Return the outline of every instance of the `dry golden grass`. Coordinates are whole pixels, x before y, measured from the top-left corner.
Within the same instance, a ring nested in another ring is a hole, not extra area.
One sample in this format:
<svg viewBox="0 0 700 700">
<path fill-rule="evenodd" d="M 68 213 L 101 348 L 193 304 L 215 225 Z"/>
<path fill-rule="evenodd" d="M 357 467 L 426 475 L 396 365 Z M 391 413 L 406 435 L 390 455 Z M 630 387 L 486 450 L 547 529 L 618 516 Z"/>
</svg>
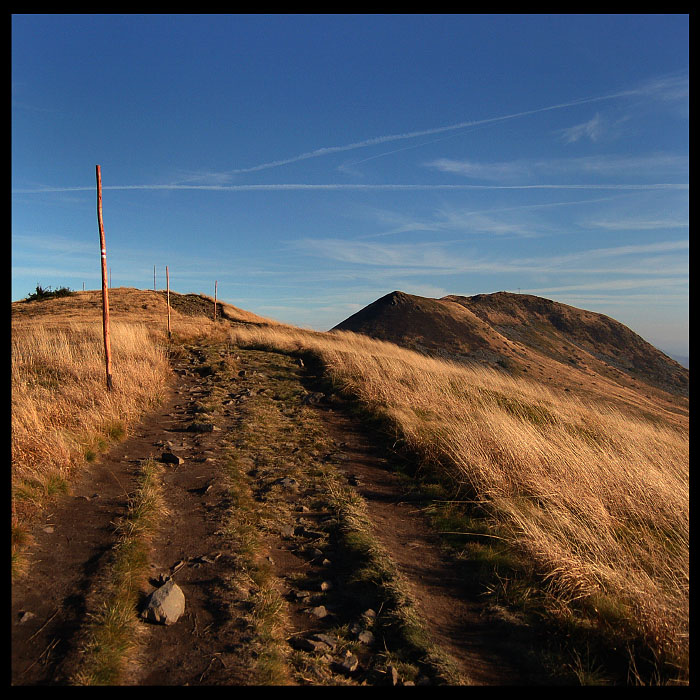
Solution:
<svg viewBox="0 0 700 700">
<path fill-rule="evenodd" d="M 531 560 L 548 586 L 553 601 L 565 611 L 571 604 L 587 607 L 604 624 L 643 638 L 658 658 L 677 665 L 680 679 L 688 675 L 689 508 L 687 416 L 670 413 L 643 396 L 631 403 L 611 402 L 605 394 L 565 392 L 492 370 L 448 363 L 351 333 L 315 333 L 257 318 L 234 316 L 238 309 L 226 309 L 233 321 L 256 324 L 237 327 L 171 311 L 173 336 L 191 343 L 228 339 L 242 346 L 258 346 L 291 353 L 312 353 L 320 358 L 334 383 L 359 400 L 369 412 L 382 416 L 415 453 L 440 468 L 486 507 L 500 536 Z M 13 524 L 18 525 L 53 492 L 63 488 L 72 469 L 122 433 L 159 399 L 168 381 L 166 305 L 161 293 L 133 290 L 111 290 L 114 392 L 105 391 L 99 292 L 84 292 L 65 299 L 13 305 L 12 372 L 12 450 Z"/>
<path fill-rule="evenodd" d="M 167 356 L 167 304 L 164 292 L 123 288 L 110 289 L 112 367 L 114 391 L 106 392 L 102 324 L 102 296 L 99 290 L 77 292 L 70 296 L 26 303 L 12 303 L 11 381 L 12 385 L 12 461 L 13 518 L 15 527 L 39 509 L 47 496 L 67 488 L 69 474 L 77 465 L 93 458 L 112 441 L 123 436 L 130 426 L 160 401 L 171 374 Z M 170 309 L 173 340 L 192 343 L 226 339 L 229 323 L 214 322 L 197 309 L 198 295 L 181 295 L 171 292 L 171 299 L 192 303 L 195 316 Z M 274 322 L 228 304 L 222 304 L 227 319 L 237 322 L 270 324 Z"/>
<path fill-rule="evenodd" d="M 313 353 L 320 357 L 334 383 L 361 401 L 368 410 L 385 418 L 412 450 L 441 468 L 485 506 L 502 536 L 534 563 L 557 607 L 582 606 L 603 624 L 634 637 L 642 637 L 661 662 L 677 665 L 680 679 L 688 675 L 689 512 L 688 431 L 664 420 L 664 411 L 646 418 L 636 409 L 625 412 L 604 402 L 578 398 L 570 392 L 549 390 L 531 380 L 516 378 L 492 370 L 449 363 L 350 333 L 322 334 L 281 327 L 233 330 L 232 340 L 242 346 L 272 348 L 286 352 Z"/>
<path fill-rule="evenodd" d="M 146 326 L 126 323 L 112 323 L 112 366 L 114 390 L 106 391 L 104 356 L 101 323 L 69 323 L 54 327 L 20 321 L 13 325 L 11 370 L 12 392 L 12 479 L 14 524 L 19 525 L 36 511 L 52 492 L 65 489 L 71 471 L 78 465 L 92 459 L 112 441 L 120 439 L 139 418 L 162 400 L 170 372 L 165 349 L 156 342 Z"/>
</svg>

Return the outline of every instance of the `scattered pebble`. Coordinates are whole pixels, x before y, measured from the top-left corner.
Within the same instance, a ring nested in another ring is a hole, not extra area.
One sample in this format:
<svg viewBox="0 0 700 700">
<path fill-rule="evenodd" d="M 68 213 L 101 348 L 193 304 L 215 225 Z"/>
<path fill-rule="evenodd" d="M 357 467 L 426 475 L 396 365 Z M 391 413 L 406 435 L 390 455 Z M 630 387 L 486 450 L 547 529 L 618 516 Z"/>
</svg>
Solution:
<svg viewBox="0 0 700 700">
<path fill-rule="evenodd" d="M 343 660 L 339 663 L 338 667 L 342 672 L 346 674 L 350 674 L 356 671 L 359 665 L 359 659 L 353 654 L 348 650 Z"/>
<path fill-rule="evenodd" d="M 358 641 L 364 644 L 369 645 L 373 644 L 375 640 L 374 636 L 372 632 L 368 630 L 362 630 L 357 636 Z"/>
<path fill-rule="evenodd" d="M 328 612 L 325 606 L 321 605 L 316 607 L 315 607 L 308 610 L 308 613 L 319 619 L 322 619 L 328 616 Z"/>
</svg>

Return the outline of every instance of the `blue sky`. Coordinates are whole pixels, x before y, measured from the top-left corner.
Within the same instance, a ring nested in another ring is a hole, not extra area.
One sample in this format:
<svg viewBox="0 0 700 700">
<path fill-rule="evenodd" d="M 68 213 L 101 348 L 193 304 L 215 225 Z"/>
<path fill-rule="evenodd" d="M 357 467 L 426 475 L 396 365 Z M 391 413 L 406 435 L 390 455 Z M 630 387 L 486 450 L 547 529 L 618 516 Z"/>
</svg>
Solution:
<svg viewBox="0 0 700 700">
<path fill-rule="evenodd" d="M 680 15 L 12 15 L 12 300 L 27 296 L 36 286 L 96 289 L 101 285 L 94 166 L 101 164 L 107 255 L 113 285 L 152 289 L 154 264 L 160 289 L 168 266 L 174 291 L 213 293 L 216 279 L 219 298 L 255 313 L 323 331 L 393 289 L 430 297 L 511 291 L 534 294 L 611 316 L 667 352 L 688 356 L 689 238 L 689 18 Z"/>
</svg>

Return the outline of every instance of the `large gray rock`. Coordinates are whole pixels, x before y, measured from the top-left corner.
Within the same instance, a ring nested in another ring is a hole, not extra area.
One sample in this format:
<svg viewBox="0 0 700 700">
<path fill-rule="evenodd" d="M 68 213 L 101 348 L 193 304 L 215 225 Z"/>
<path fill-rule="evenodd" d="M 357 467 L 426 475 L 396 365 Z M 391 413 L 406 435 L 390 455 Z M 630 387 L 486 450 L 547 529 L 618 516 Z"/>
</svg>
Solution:
<svg viewBox="0 0 700 700">
<path fill-rule="evenodd" d="M 142 613 L 142 617 L 147 620 L 158 623 L 168 625 L 174 624 L 184 612 L 185 608 L 185 597 L 183 592 L 180 588 L 173 580 L 169 580 L 162 586 L 154 591 L 148 598 L 146 607 Z"/>
</svg>

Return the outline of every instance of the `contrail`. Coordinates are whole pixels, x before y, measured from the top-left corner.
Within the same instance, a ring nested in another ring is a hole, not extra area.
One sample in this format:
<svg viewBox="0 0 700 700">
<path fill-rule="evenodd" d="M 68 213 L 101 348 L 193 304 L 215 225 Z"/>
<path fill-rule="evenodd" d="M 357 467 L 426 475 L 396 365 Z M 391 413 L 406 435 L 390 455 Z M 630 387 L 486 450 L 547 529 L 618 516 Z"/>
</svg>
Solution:
<svg viewBox="0 0 700 700">
<path fill-rule="evenodd" d="M 284 159 L 276 160 L 246 168 L 242 168 L 226 171 L 230 174 L 239 174 L 259 171 L 329 154 L 352 150 L 394 141 L 403 140 L 442 133 L 459 129 L 514 119 L 525 116 L 585 104 L 639 94 L 640 90 L 628 90 L 603 96 L 586 98 L 521 112 L 478 120 L 466 121 L 446 126 L 398 134 L 380 136 L 340 146 L 334 146 L 321 148 Z"/>
<path fill-rule="evenodd" d="M 178 185 L 174 184 L 154 185 L 123 185 L 103 186 L 103 190 L 121 191 L 134 190 L 165 191 L 182 190 L 234 192 L 239 191 L 283 191 L 324 190 L 328 191 L 359 190 L 413 191 L 422 190 L 526 190 L 530 189 L 599 190 L 689 190 L 689 183 L 617 184 L 549 184 L 503 185 L 451 184 L 368 184 L 338 183 L 332 184 L 279 183 L 275 184 L 202 185 Z M 83 192 L 94 191 L 94 187 L 79 186 L 81 187 L 52 187 L 33 189 L 14 189 L 12 194 L 29 194 Z"/>
<path fill-rule="evenodd" d="M 653 92 L 659 90 L 659 85 L 653 83 L 649 85 L 601 96 L 585 98 L 525 111 L 478 120 L 465 121 L 450 125 L 428 129 L 376 137 L 344 145 L 320 148 L 288 158 L 268 162 L 246 168 L 240 168 L 227 171 L 221 174 L 239 174 L 259 171 L 335 153 L 353 150 L 394 141 L 404 140 L 454 131 L 465 128 L 501 122 L 535 114 L 586 104 Z M 214 185 L 187 185 L 170 184 L 162 185 L 107 186 L 102 189 L 117 190 L 137 189 L 142 190 L 175 190 L 179 189 L 202 190 L 232 190 L 339 189 L 525 189 L 525 186 L 500 187 L 491 186 L 405 185 L 305 185 L 301 184 L 245 185 L 220 186 Z M 93 190 L 89 187 L 23 189 L 13 190 L 13 194 L 28 194 L 58 192 L 73 192 Z M 677 185 L 621 186 L 601 186 L 600 189 L 638 189 L 683 188 L 688 186 Z M 528 188 L 574 188 L 578 186 L 533 185 Z M 592 189 L 596 187 L 585 185 L 580 187 Z"/>
<path fill-rule="evenodd" d="M 332 146 L 317 149 L 288 158 L 268 162 L 246 168 L 233 169 L 220 174 L 239 174 L 259 171 L 335 153 L 353 150 L 394 141 L 405 140 L 459 130 L 465 128 L 496 123 L 531 115 L 591 103 L 649 93 L 659 88 L 655 84 L 595 97 L 584 98 L 554 105 L 505 115 L 477 120 L 465 121 L 450 125 L 428 129 L 376 137 L 340 146 Z M 388 190 L 413 189 L 569 189 L 581 188 L 590 189 L 650 189 L 673 188 L 687 189 L 688 185 L 662 184 L 642 186 L 634 185 L 601 186 L 587 185 L 541 185 L 519 186 L 456 185 L 376 185 L 344 184 L 313 185 L 301 184 L 241 185 L 207 185 L 168 184 L 160 185 L 104 186 L 104 190 L 203 190 L 220 191 L 326 189 L 330 190 L 351 189 L 384 189 Z M 75 187 L 71 188 L 14 189 L 12 194 L 32 194 L 41 193 L 90 191 L 93 187 Z"/>
</svg>

